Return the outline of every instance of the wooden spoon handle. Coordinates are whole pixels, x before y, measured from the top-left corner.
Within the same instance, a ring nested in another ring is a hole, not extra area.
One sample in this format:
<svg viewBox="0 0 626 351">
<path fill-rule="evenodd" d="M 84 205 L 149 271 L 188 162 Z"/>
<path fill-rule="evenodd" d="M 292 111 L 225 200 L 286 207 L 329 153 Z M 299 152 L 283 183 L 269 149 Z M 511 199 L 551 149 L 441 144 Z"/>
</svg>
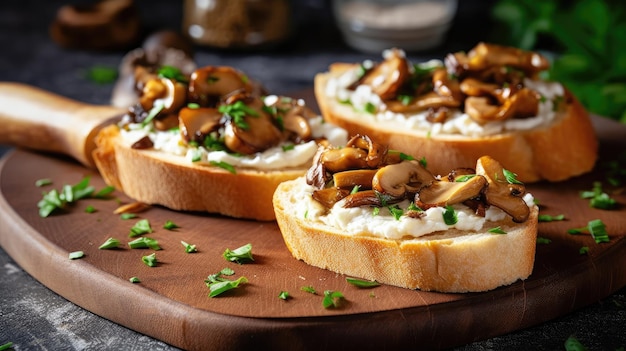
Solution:
<svg viewBox="0 0 626 351">
<path fill-rule="evenodd" d="M 91 154 L 95 147 L 94 138 L 101 127 L 113 122 L 123 114 L 125 110 L 111 106 L 86 104 L 28 85 L 17 83 L 0 82 L 0 144 L 7 144 L 37 150 L 64 154 L 72 157 L 87 166 L 94 167 L 93 160 Z"/>
</svg>

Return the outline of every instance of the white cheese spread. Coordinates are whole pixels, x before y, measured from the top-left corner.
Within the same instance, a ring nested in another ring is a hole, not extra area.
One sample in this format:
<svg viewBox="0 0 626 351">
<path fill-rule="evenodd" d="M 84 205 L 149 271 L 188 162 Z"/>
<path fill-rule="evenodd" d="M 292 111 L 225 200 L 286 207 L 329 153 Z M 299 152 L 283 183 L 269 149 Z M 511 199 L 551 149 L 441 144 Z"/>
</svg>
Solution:
<svg viewBox="0 0 626 351">
<path fill-rule="evenodd" d="M 470 116 L 459 109 L 453 109 L 446 121 L 442 123 L 434 123 L 427 120 L 428 112 L 424 111 L 413 113 L 398 113 L 388 110 L 386 104 L 372 91 L 372 87 L 368 85 L 361 85 L 352 90 L 347 88 L 358 80 L 361 72 L 361 67 L 346 71 L 341 75 L 329 79 L 324 92 L 329 98 L 333 98 L 343 103 L 349 102 L 350 108 L 359 111 L 366 111 L 369 106 L 375 106 L 377 112 L 373 114 L 366 113 L 375 121 L 383 122 L 390 127 L 422 131 L 432 136 L 440 134 L 445 135 L 462 135 L 472 137 L 477 137 L 498 134 L 510 131 L 528 130 L 550 124 L 557 116 L 554 110 L 554 100 L 564 96 L 564 89 L 561 83 L 524 79 L 524 84 L 527 88 L 537 91 L 542 97 L 539 106 L 537 116 L 526 118 L 492 122 L 482 125 L 475 122 Z M 433 60 L 417 65 L 424 69 L 444 65 L 440 60 Z"/>
<path fill-rule="evenodd" d="M 441 207 L 436 207 L 425 210 L 423 216 L 415 218 L 404 215 L 396 219 L 387 208 L 381 208 L 377 214 L 373 213 L 373 208 L 367 207 L 343 208 L 343 200 L 336 203 L 329 211 L 311 197 L 314 187 L 307 185 L 304 178 L 299 178 L 298 188 L 299 192 L 293 195 L 293 199 L 295 215 L 308 221 L 318 222 L 340 230 L 347 235 L 372 235 L 387 239 L 401 239 L 407 237 L 418 237 L 439 231 L 454 229 L 472 232 L 480 232 L 491 228 L 488 222 L 495 222 L 503 220 L 508 214 L 493 205 L 488 208 L 484 217 L 476 215 L 473 210 L 463 204 L 456 204 L 452 206 L 457 216 L 457 223 L 450 225 L 445 223 L 443 214 L 446 209 Z M 523 199 L 529 207 L 535 206 L 533 196 L 527 192 Z M 408 200 L 397 204 L 402 209 L 406 209 L 409 205 Z"/>
<path fill-rule="evenodd" d="M 287 142 L 258 153 L 250 155 L 235 155 L 222 151 L 210 151 L 202 146 L 190 147 L 183 140 L 178 130 L 161 131 L 154 129 L 152 122 L 145 125 L 138 123 L 130 123 L 120 129 L 123 140 L 129 146 L 141 139 L 148 136 L 154 144 L 152 149 L 187 158 L 189 162 L 202 165 L 209 165 L 213 162 L 224 162 L 235 167 L 251 168 L 264 171 L 281 169 L 293 167 L 307 166 L 317 150 L 317 145 L 315 141 L 298 144 Z M 348 136 L 345 130 L 334 125 L 324 122 L 322 116 L 318 116 L 309 120 L 313 138 L 326 138 L 332 145 L 341 146 L 347 143 Z"/>
</svg>

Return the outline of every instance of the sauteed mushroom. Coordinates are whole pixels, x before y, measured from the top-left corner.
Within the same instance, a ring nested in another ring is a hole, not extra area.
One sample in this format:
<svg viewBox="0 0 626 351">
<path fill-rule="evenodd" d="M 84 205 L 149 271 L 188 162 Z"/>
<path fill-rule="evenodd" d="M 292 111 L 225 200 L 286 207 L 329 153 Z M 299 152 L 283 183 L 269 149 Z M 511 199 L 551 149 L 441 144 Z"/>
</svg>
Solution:
<svg viewBox="0 0 626 351">
<path fill-rule="evenodd" d="M 336 186 L 332 188 L 328 188 L 316 190 L 312 193 L 312 197 L 317 201 L 327 208 L 330 208 L 334 206 L 334 204 L 344 198 L 350 194 L 349 190 L 337 188 Z"/>
<path fill-rule="evenodd" d="M 202 106 L 214 106 L 225 96 L 236 91 L 242 91 L 248 93 L 252 92 L 253 88 L 244 74 L 234 68 L 226 66 L 205 66 L 194 71 L 191 75 L 189 86 L 190 101 L 200 104 Z"/>
<path fill-rule="evenodd" d="M 398 49 L 393 49 L 385 60 L 377 65 L 366 73 L 362 78 L 359 83 L 372 87 L 372 91 L 381 97 L 381 99 L 386 100 L 394 98 L 406 79 L 409 75 L 409 66 L 407 61 L 403 54 Z"/>
<path fill-rule="evenodd" d="M 235 101 L 229 101 L 229 104 L 223 105 L 225 113 L 228 117 L 224 126 L 224 141 L 227 148 L 232 151 L 243 154 L 250 154 L 262 151 L 274 146 L 278 145 L 281 140 L 281 133 L 278 127 L 274 123 L 272 116 L 267 113 L 263 108 L 264 107 L 262 99 L 248 96 Z"/>
<path fill-rule="evenodd" d="M 186 103 L 187 93 L 187 86 L 184 84 L 173 79 L 157 77 L 149 80 L 146 83 L 139 101 L 142 107 L 145 111 L 149 111 L 154 107 L 160 105 L 163 107 L 159 114 L 167 114 L 176 112 Z"/>
<path fill-rule="evenodd" d="M 309 122 L 309 120 L 317 115 L 300 100 L 281 96 L 273 96 L 273 100 L 266 98 L 266 102 L 269 108 L 274 109 L 275 113 L 274 114 L 280 119 L 280 123 L 286 135 L 285 136 L 286 139 L 291 139 L 295 142 L 308 141 L 312 139 L 312 131 Z"/>
<path fill-rule="evenodd" d="M 403 200 L 405 196 L 398 197 L 394 197 L 388 194 L 382 194 L 374 190 L 365 190 L 350 194 L 344 198 L 344 203 L 343 207 L 348 208 L 364 206 L 371 206 L 380 207 L 399 202 Z"/>
<path fill-rule="evenodd" d="M 479 196 L 483 190 L 487 185 L 487 181 L 484 177 L 476 175 L 463 182 L 442 180 L 433 182 L 428 186 L 422 188 L 415 196 L 415 202 L 417 206 L 423 209 L 440 206 L 445 206 L 463 202 Z"/>
<path fill-rule="evenodd" d="M 385 166 L 377 171 L 372 181 L 372 188 L 382 194 L 386 194 L 395 197 L 403 197 L 408 193 L 415 193 L 422 187 L 431 185 L 436 179 L 430 172 L 420 165 L 418 161 L 413 160 Z"/>
<path fill-rule="evenodd" d="M 368 166 L 372 168 L 378 167 L 382 163 L 385 161 L 385 156 L 387 155 L 388 147 L 377 143 L 374 143 L 369 136 L 358 134 L 354 136 L 347 142 L 346 147 L 356 147 L 367 151 L 367 155 L 366 160 Z"/>
<path fill-rule="evenodd" d="M 359 189 L 364 190 L 368 190 L 372 188 L 372 182 L 373 178 L 377 171 L 376 169 L 360 169 L 356 170 L 350 170 L 339 172 L 333 174 L 333 182 L 336 187 L 341 188 L 350 188 L 347 190 L 351 190 L 355 186 L 359 186 Z"/>
<path fill-rule="evenodd" d="M 505 66 L 514 67 L 522 70 L 530 76 L 533 76 L 540 71 L 545 70 L 549 67 L 549 61 L 541 55 L 535 52 L 527 51 L 512 47 L 503 46 L 481 42 L 474 47 L 467 55 L 469 69 L 476 71 L 484 69 L 491 66 Z"/>
<path fill-rule="evenodd" d="M 512 217 L 513 221 L 519 223 L 526 221 L 529 217 L 530 211 L 526 203 L 522 198 L 525 192 L 525 187 L 521 184 L 508 182 L 505 176 L 503 167 L 495 160 L 488 156 L 484 156 L 478 159 L 476 169 L 476 173 L 484 177 L 488 181 L 488 186 L 484 194 L 486 202 L 501 209 Z"/>
<path fill-rule="evenodd" d="M 488 97 L 468 97 L 465 102 L 465 109 L 467 114 L 478 123 L 482 124 L 493 121 L 499 121 L 514 117 L 519 118 L 531 117 L 536 115 L 538 111 L 538 107 L 539 99 L 536 93 L 526 88 L 522 88 L 519 92 L 504 100 L 501 105 L 493 105 Z"/>
<path fill-rule="evenodd" d="M 199 143 L 203 142 L 207 135 L 217 130 L 220 126 L 220 122 L 222 118 L 222 114 L 215 108 L 202 107 L 194 108 L 185 107 L 180 110 L 178 117 L 180 133 L 184 140 L 188 142 L 195 141 Z"/>
</svg>

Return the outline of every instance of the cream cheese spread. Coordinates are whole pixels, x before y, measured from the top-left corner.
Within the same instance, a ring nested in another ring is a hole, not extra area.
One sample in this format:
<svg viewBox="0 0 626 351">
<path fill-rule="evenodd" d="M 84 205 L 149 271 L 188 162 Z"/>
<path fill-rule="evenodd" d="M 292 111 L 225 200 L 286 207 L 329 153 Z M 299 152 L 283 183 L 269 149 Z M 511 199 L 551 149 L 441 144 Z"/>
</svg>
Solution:
<svg viewBox="0 0 626 351">
<path fill-rule="evenodd" d="M 560 83 L 527 79 L 523 80 L 525 86 L 538 92 L 542 97 L 539 106 L 537 116 L 527 118 L 490 122 L 482 125 L 472 120 L 470 116 L 459 109 L 454 109 L 445 122 L 441 123 L 434 123 L 427 120 L 428 112 L 422 111 L 415 113 L 398 113 L 388 110 L 384 101 L 372 91 L 372 87 L 368 85 L 361 85 L 352 90 L 348 87 L 358 80 L 362 71 L 361 67 L 346 71 L 341 75 L 329 79 L 325 89 L 326 95 L 348 105 L 356 111 L 366 111 L 368 106 L 376 106 L 376 114 L 362 113 L 369 115 L 374 121 L 383 122 L 391 128 L 399 128 L 422 131 L 432 136 L 437 135 L 462 135 L 470 137 L 486 136 L 514 131 L 528 130 L 548 125 L 558 117 L 555 111 L 555 99 L 565 96 L 564 88 Z M 419 67 L 425 69 L 444 65 L 440 60 L 433 60 L 418 64 Z M 367 68 L 372 66 L 372 61 L 365 61 L 362 67 Z"/>
<path fill-rule="evenodd" d="M 189 162 L 202 165 L 209 165 L 213 162 L 224 162 L 235 167 L 250 168 L 265 171 L 304 166 L 308 164 L 316 152 L 318 147 L 316 141 L 311 141 L 300 144 L 295 144 L 287 142 L 268 149 L 262 152 L 249 155 L 236 155 L 221 151 L 210 151 L 202 146 L 190 147 L 183 140 L 178 130 L 159 131 L 155 129 L 151 123 L 144 125 L 140 123 L 128 123 L 126 128 L 121 128 L 120 133 L 125 143 L 129 146 L 148 135 L 153 143 L 153 149 L 175 155 L 187 158 Z M 340 146 L 346 144 L 348 138 L 347 131 L 334 125 L 325 122 L 320 115 L 309 120 L 313 138 L 326 138 L 333 145 Z"/>
<path fill-rule="evenodd" d="M 452 206 L 457 216 L 457 223 L 452 225 L 446 224 L 442 215 L 446 209 L 442 207 L 436 207 L 425 210 L 424 215 L 418 218 L 414 218 L 404 215 L 397 219 L 391 214 L 387 208 L 381 208 L 377 214 L 373 214 L 373 208 L 367 207 L 343 208 L 343 200 L 336 203 L 329 211 L 319 203 L 313 199 L 311 195 L 315 188 L 306 184 L 304 178 L 299 178 L 298 192 L 293 195 L 294 210 L 297 217 L 327 225 L 337 229 L 348 235 L 356 236 L 365 234 L 387 239 L 397 240 L 407 237 L 418 237 L 439 231 L 454 229 L 472 232 L 483 232 L 485 228 L 490 229 L 489 222 L 495 222 L 503 220 L 508 214 L 493 205 L 488 208 L 484 217 L 476 215 L 473 210 L 463 204 L 456 204 Z M 535 206 L 532 194 L 526 193 L 523 199 L 529 207 Z M 410 203 L 406 200 L 397 204 L 401 209 L 406 209 Z"/>
</svg>

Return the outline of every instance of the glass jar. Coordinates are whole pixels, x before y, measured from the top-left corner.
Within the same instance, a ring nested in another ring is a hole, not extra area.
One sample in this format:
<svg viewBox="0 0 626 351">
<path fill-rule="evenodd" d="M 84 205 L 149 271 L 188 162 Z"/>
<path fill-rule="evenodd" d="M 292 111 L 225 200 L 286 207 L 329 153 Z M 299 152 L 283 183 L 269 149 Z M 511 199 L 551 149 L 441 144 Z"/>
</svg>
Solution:
<svg viewBox="0 0 626 351">
<path fill-rule="evenodd" d="M 258 48 L 272 46 L 283 42 L 290 36 L 291 28 L 291 12 L 289 0 L 185 0 L 183 12 L 183 32 L 196 44 L 220 48 L 236 49 L 247 48 Z"/>
<path fill-rule="evenodd" d="M 333 0 L 333 11 L 339 28 L 347 44 L 361 51 L 374 53 L 393 47 L 399 48 L 409 51 L 426 50 L 437 46 L 442 43 L 455 15 L 457 6 L 457 0 Z"/>
</svg>

